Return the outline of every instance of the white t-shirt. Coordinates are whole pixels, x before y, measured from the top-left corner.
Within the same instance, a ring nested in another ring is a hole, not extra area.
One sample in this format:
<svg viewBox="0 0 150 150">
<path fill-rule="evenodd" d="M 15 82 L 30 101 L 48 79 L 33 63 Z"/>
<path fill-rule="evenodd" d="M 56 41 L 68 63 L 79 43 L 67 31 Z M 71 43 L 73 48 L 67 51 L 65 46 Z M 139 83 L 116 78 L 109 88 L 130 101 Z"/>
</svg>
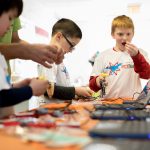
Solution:
<svg viewBox="0 0 150 150">
<path fill-rule="evenodd" d="M 56 80 L 56 84 L 60 86 L 70 87 L 71 86 L 70 77 L 66 67 L 62 62 L 61 64 L 57 65 L 57 71 Z"/>
<path fill-rule="evenodd" d="M 8 75 L 7 68 L 7 64 L 5 59 L 3 55 L 0 53 L 0 90 L 5 89 L 9 89 L 10 87 L 10 76 Z"/>
<path fill-rule="evenodd" d="M 43 65 L 38 65 L 38 76 L 42 76 L 46 79 L 51 82 L 55 82 L 56 84 L 56 85 L 68 87 L 71 86 L 70 81 L 69 73 L 68 72 L 64 64 L 62 63 L 58 65 L 54 64 L 53 63 L 52 68 L 49 69 L 42 66 Z"/>
<path fill-rule="evenodd" d="M 61 86 L 69 87 L 70 85 L 70 80 L 68 72 L 66 68 L 63 63 L 62 63 L 58 65 L 54 64 L 53 63 L 52 68 L 49 69 L 44 67 L 45 66 L 39 65 L 38 66 L 38 76 L 41 77 L 39 76 L 43 77 L 49 81 L 52 82 L 56 83 L 56 85 Z M 45 97 L 42 96 L 38 98 L 39 105 L 42 105 L 46 103 L 49 103 L 49 97 L 48 99 Z M 50 99 L 53 100 L 53 98 Z"/>
<path fill-rule="evenodd" d="M 122 98 L 129 97 L 133 97 L 133 94 L 137 92 L 141 92 L 141 85 L 139 76 L 134 70 L 134 65 L 133 61 L 131 57 L 127 52 L 115 51 L 113 49 L 109 49 L 99 54 L 95 61 L 91 75 L 92 76 L 96 76 L 103 72 L 108 73 L 109 75 L 106 79 L 108 83 L 108 85 L 106 88 L 106 94 L 105 98 L 116 98 L 120 97 Z M 144 53 L 144 51 L 140 49 L 140 53 L 142 53 L 144 57 L 148 60 L 147 56 L 146 58 L 146 53 Z M 139 95 L 137 94 L 136 93 L 134 98 L 135 98 Z"/>
<path fill-rule="evenodd" d="M 10 87 L 10 77 L 7 71 L 7 64 L 5 59 L 3 55 L 0 53 L 0 90 L 5 89 L 9 89 Z M 9 115 L 14 113 L 13 107 L 11 106 L 9 107 L 0 108 L 0 118 L 2 118 Z M 8 100 L 6 99 L 5 99 L 3 100 Z M 12 99 L 13 101 L 13 98 Z"/>
</svg>

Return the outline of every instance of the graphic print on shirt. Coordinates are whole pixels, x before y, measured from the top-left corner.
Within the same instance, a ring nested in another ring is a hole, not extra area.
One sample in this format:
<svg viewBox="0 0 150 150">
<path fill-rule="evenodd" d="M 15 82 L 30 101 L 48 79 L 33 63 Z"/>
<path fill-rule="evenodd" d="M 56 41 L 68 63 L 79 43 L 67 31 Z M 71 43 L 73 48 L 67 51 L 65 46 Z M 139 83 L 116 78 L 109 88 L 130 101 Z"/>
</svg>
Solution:
<svg viewBox="0 0 150 150">
<path fill-rule="evenodd" d="M 10 80 L 11 82 L 10 76 L 7 71 L 7 69 L 4 69 L 4 70 L 6 77 L 5 78 L 7 83 L 10 85 Z"/>
<path fill-rule="evenodd" d="M 5 59 L 3 55 L 0 53 L 0 76 L 1 74 L 0 79 L 0 89 L 9 88 L 10 86 L 10 76 L 7 71 L 7 64 Z"/>
<path fill-rule="evenodd" d="M 107 69 L 105 70 L 110 70 L 109 73 L 109 75 L 117 75 L 118 72 L 122 70 L 120 69 L 129 69 L 134 68 L 134 65 L 130 63 L 132 62 L 128 62 L 124 64 L 122 63 L 116 62 L 118 63 L 113 64 L 110 62 L 109 61 L 109 66 L 108 66 L 103 70 Z"/>
<path fill-rule="evenodd" d="M 113 65 L 112 63 L 109 63 L 109 67 L 108 65 L 105 69 L 109 69 L 110 71 L 110 73 L 108 74 L 113 75 L 113 74 L 117 75 L 117 72 L 120 71 L 120 66 L 121 68 L 122 63 L 118 63 L 117 61 L 117 63 Z"/>
<path fill-rule="evenodd" d="M 66 67 L 64 65 L 61 71 L 64 73 L 65 73 L 66 79 L 69 79 L 69 74 Z"/>
</svg>

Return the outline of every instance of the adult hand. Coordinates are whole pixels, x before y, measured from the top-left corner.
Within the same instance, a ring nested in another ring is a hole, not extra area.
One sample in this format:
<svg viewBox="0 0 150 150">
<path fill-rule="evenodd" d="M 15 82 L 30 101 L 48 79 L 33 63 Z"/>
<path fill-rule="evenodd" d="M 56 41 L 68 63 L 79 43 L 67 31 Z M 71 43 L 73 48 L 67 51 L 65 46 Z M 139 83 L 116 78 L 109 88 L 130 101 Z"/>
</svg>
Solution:
<svg viewBox="0 0 150 150">
<path fill-rule="evenodd" d="M 57 47 L 58 46 L 52 45 L 51 46 L 56 49 L 57 49 L 57 57 L 55 61 L 56 65 L 57 64 L 63 63 L 62 62 L 64 58 L 64 53 L 62 49 Z"/>
<path fill-rule="evenodd" d="M 55 62 L 58 64 L 59 63 L 61 63 L 64 57 L 62 56 L 64 56 L 62 51 L 60 48 L 59 50 L 54 46 L 47 45 L 43 44 L 25 44 L 27 48 L 27 53 L 26 51 L 27 58 L 28 60 L 28 58 L 38 63 L 39 63 L 48 68 L 51 68 L 51 64 Z"/>
<path fill-rule="evenodd" d="M 130 55 L 132 57 L 137 55 L 139 50 L 138 49 L 136 46 L 128 42 L 126 42 L 125 47 L 125 48 Z"/>
<path fill-rule="evenodd" d="M 33 78 L 30 83 L 29 85 L 32 89 L 32 91 L 34 96 L 39 96 L 45 93 L 47 89 L 49 86 L 49 84 L 47 80 L 42 80 L 35 78 Z"/>
<path fill-rule="evenodd" d="M 93 93 L 93 91 L 88 87 L 75 87 L 75 94 L 78 96 L 90 97 Z"/>
</svg>

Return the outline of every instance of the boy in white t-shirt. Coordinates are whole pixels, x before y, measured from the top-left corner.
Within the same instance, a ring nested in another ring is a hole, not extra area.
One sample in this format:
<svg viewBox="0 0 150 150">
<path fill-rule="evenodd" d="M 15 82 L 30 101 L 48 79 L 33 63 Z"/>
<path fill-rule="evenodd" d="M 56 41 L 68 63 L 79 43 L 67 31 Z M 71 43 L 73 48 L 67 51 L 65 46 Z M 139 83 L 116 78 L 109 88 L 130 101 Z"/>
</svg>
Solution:
<svg viewBox="0 0 150 150">
<path fill-rule="evenodd" d="M 48 69 L 42 66 L 39 66 L 38 71 L 39 69 L 39 76 L 43 76 L 51 82 L 53 82 L 56 84 L 51 87 L 53 87 L 50 91 L 54 90 L 52 91 L 54 92 L 47 92 L 47 94 L 49 97 L 61 99 L 68 100 L 74 99 L 76 95 L 79 96 L 89 97 L 91 96 L 93 91 L 91 90 L 87 87 L 77 87 L 71 86 L 70 81 L 69 75 L 64 63 L 57 65 L 55 65 L 55 63 L 51 69 Z M 55 23 L 52 29 L 52 37 L 50 43 L 52 45 L 54 45 L 59 48 L 63 50 L 65 54 L 72 52 L 77 44 L 79 43 L 82 37 L 82 33 L 81 30 L 77 24 L 71 20 L 70 19 L 62 18 Z"/>
<path fill-rule="evenodd" d="M 137 93 L 141 92 L 141 87 L 140 78 L 145 79 L 149 79 L 150 77 L 150 66 L 146 53 L 142 50 L 138 48 L 133 44 L 131 42 L 134 35 L 134 25 L 132 21 L 128 16 L 123 15 L 117 17 L 113 19 L 112 23 L 111 32 L 112 37 L 116 40 L 116 43 L 114 47 L 107 50 L 99 54 L 95 61 L 91 75 L 90 80 L 90 88 L 95 91 L 102 89 L 100 83 L 104 82 L 104 86 L 106 86 L 106 90 L 106 94 L 103 98 L 132 98 L 134 94 L 134 93 L 138 92 Z M 101 73 L 107 73 L 109 76 L 104 79 L 101 75 Z M 134 98 L 136 98 L 137 94 L 136 94 Z M 106 81 L 108 85 L 107 86 L 106 85 Z"/>
</svg>

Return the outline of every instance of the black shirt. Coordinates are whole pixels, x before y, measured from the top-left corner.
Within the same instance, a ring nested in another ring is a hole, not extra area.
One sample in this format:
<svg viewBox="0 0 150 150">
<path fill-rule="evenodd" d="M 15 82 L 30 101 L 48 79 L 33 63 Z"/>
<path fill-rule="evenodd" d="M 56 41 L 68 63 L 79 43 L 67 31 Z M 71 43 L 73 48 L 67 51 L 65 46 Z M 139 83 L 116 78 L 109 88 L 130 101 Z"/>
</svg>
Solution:
<svg viewBox="0 0 150 150">
<path fill-rule="evenodd" d="M 75 98 L 75 87 L 69 87 L 59 86 L 55 84 L 54 87 L 54 93 L 52 97 L 57 99 L 64 100 L 71 100 Z M 43 95 L 48 96 L 47 92 Z"/>
<path fill-rule="evenodd" d="M 30 86 L 23 86 L 25 87 L 17 88 L 4 89 L 0 91 L 0 107 L 2 107 L 11 106 L 19 103 L 29 99 L 32 97 L 32 90 Z"/>
</svg>

